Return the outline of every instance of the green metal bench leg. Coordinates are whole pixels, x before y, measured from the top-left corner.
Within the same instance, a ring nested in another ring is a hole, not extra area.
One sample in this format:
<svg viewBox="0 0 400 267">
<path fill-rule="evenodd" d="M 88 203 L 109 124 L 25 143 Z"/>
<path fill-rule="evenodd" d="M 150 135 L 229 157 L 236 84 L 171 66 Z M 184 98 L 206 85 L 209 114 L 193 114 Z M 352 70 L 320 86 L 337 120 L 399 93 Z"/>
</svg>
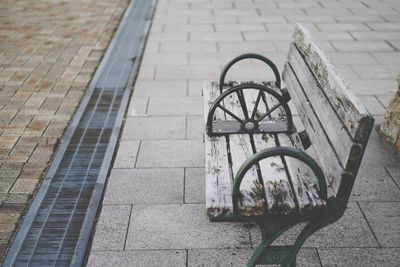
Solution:
<svg viewBox="0 0 400 267">
<path fill-rule="evenodd" d="M 293 264 L 286 264 L 288 263 L 292 263 L 293 254 L 295 251 L 292 246 L 272 247 L 270 246 L 273 241 L 283 233 L 298 223 L 300 221 L 291 219 L 291 220 L 274 219 L 270 218 L 267 219 L 263 217 L 257 217 L 255 220 L 260 229 L 262 237 L 262 241 L 253 254 L 249 261 L 247 265 L 249 267 L 253 267 L 259 264 L 281 264 L 285 267 L 290 267 L 295 266 L 295 259 Z"/>
</svg>

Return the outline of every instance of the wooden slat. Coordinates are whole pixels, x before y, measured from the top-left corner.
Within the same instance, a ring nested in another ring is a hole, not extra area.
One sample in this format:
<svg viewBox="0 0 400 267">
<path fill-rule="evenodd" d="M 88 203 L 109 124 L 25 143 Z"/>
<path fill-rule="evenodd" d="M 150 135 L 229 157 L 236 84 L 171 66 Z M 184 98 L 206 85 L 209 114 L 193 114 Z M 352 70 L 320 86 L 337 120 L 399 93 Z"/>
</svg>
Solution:
<svg viewBox="0 0 400 267">
<path fill-rule="evenodd" d="M 295 214 L 298 210 L 295 202 L 294 197 L 285 169 L 285 167 L 280 156 L 277 157 L 269 158 L 260 161 L 260 169 L 264 182 L 265 192 L 268 214 Z M 275 135 L 264 134 L 266 135 L 254 135 L 255 144 L 257 151 L 272 147 L 276 147 Z"/>
<path fill-rule="evenodd" d="M 290 51 L 288 56 L 290 65 L 292 68 L 303 89 L 308 101 L 309 101 L 317 117 L 329 140 L 341 161 L 342 165 L 345 165 L 350 149 L 354 142 L 338 116 L 335 110 L 330 103 L 323 90 L 320 86 L 308 67 L 307 63 L 303 59 L 294 45 L 291 45 Z"/>
<path fill-rule="evenodd" d="M 315 158 L 322 168 L 327 179 L 335 193 L 337 193 L 341 178 L 341 175 L 343 168 L 335 152 L 326 136 L 324 131 L 310 103 L 304 94 L 303 89 L 299 83 L 289 64 L 286 63 L 282 75 L 292 99 L 302 120 L 304 126 L 313 144 L 312 147 L 317 153 L 316 158 Z M 346 159 L 342 160 L 346 162 Z"/>
<path fill-rule="evenodd" d="M 290 185 L 282 158 L 278 156 L 278 157 L 269 158 L 262 160 L 259 164 L 262 177 L 264 182 L 265 194 L 268 214 L 293 214 L 297 212 L 296 202 L 294 198 L 294 194 Z M 258 134 L 259 135 L 253 135 L 255 148 L 257 152 L 267 148 L 276 147 L 277 145 L 275 135 L 269 134 L 262 135 Z M 258 92 L 252 89 L 246 96 L 246 101 L 248 109 L 252 111 L 257 98 Z M 281 117 L 279 113 L 284 114 L 284 110 L 279 108 L 272 112 L 269 118 L 277 118 Z M 258 106 L 258 112 L 261 114 L 267 113 L 266 104 L 262 101 Z M 271 95 L 265 94 L 267 99 L 274 99 Z M 267 103 L 270 107 L 272 106 Z"/>
<path fill-rule="evenodd" d="M 365 108 L 361 103 L 349 90 L 347 85 L 338 73 L 337 69 L 333 65 L 327 58 L 320 48 L 316 45 L 309 32 L 300 25 L 296 24 L 293 41 L 310 68 L 334 108 L 340 119 L 354 140 L 363 144 L 365 144 L 369 135 L 370 129 L 373 124 L 373 119 Z"/>
<path fill-rule="evenodd" d="M 245 175 L 241 183 L 240 190 L 240 201 L 238 206 L 238 210 L 241 215 L 251 216 L 254 215 L 261 215 L 265 213 L 265 197 L 263 185 L 259 180 L 256 166 L 253 166 Z M 253 153 L 249 135 L 245 134 L 234 134 L 229 136 L 229 142 L 231 157 L 231 166 L 233 175 L 235 176 L 237 172 L 242 165 Z"/>
<path fill-rule="evenodd" d="M 299 214 L 308 214 L 319 213 L 324 210 L 326 206 L 326 202 L 319 197 L 317 190 L 319 187 L 318 182 L 316 177 L 310 168 L 306 165 L 300 161 L 289 157 L 285 157 L 286 164 L 293 186 L 295 195 L 297 199 L 299 207 Z M 278 138 L 281 146 L 294 147 L 302 150 L 302 145 L 296 141 L 296 138 L 291 138 L 285 134 L 278 134 Z"/>
<path fill-rule="evenodd" d="M 240 202 L 238 206 L 238 210 L 240 214 L 249 216 L 252 215 L 260 215 L 265 213 L 265 198 L 263 186 L 259 181 L 257 170 L 255 166 L 246 173 L 241 183 L 240 190 Z M 228 137 L 231 160 L 231 169 L 234 177 L 241 166 L 254 152 L 251 144 L 249 135 L 245 134 L 233 134 Z M 242 107 L 240 104 L 239 98 L 236 94 L 232 94 L 224 99 L 223 103 L 226 108 L 231 111 L 240 118 L 245 118 Z M 250 110 L 250 103 L 246 103 L 247 108 Z M 245 99 L 248 99 L 246 94 Z"/>
<path fill-rule="evenodd" d="M 232 174 L 229 168 L 227 148 L 226 140 L 224 136 L 220 137 L 210 137 L 205 134 L 205 142 L 206 160 L 205 164 L 206 172 L 206 204 L 207 212 L 211 220 L 217 220 L 220 218 L 228 217 L 233 215 L 233 210 L 231 193 L 232 187 Z M 203 86 L 203 100 L 205 117 L 205 123 L 208 112 L 213 100 L 215 100 L 219 93 L 218 87 L 216 83 L 205 83 Z M 222 119 L 223 115 L 218 109 L 216 112 L 217 119 Z"/>
<path fill-rule="evenodd" d="M 317 179 L 312 171 L 304 164 L 298 160 L 288 157 L 284 157 L 288 174 L 292 183 L 292 187 L 298 208 L 298 212 L 301 214 L 307 214 L 320 212 L 326 205 L 325 201 L 321 200 L 315 188 L 318 187 Z M 298 133 L 293 133 L 293 140 L 285 133 L 275 135 L 277 136 L 279 146 L 294 147 L 303 150 L 303 147 L 298 138 L 295 138 Z M 268 96 L 266 98 L 268 106 L 275 106 L 278 102 L 273 96 Z M 271 115 L 275 116 L 279 116 L 279 112 L 284 114 L 284 109 L 280 107 Z"/>
</svg>

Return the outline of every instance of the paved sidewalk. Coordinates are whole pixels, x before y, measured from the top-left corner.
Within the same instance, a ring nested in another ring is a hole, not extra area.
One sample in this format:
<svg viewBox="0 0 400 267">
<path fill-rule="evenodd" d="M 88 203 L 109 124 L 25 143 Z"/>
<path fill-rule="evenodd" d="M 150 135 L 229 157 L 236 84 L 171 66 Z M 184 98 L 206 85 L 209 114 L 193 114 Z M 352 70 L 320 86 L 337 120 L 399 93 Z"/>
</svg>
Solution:
<svg viewBox="0 0 400 267">
<path fill-rule="evenodd" d="M 9 241 L 36 189 L 57 145 L 89 82 L 127 5 L 127 0 L 47 1 L 43 0 L 31 1 L 24 0 L 14 1 L 5 0 L 0 2 L 0 259 L 2 258 Z"/>
<path fill-rule="evenodd" d="M 281 1 L 229 0 L 159 0 L 151 31 L 127 116 L 113 168 L 110 175 L 87 266 L 244 266 L 260 238 L 258 230 L 254 226 L 232 223 L 210 223 L 205 213 L 203 125 L 201 87 L 203 81 L 217 80 L 222 66 L 233 57 L 243 52 L 257 52 L 269 57 L 282 69 L 295 22 L 300 22 L 311 30 L 343 75 L 350 83 L 352 89 L 375 117 L 378 125 L 382 120 L 385 106 L 397 88 L 395 78 L 400 69 L 400 2 L 396 0 L 389 1 L 371 0 Z M 384 144 L 374 129 L 359 173 L 348 210 L 340 221 L 320 231 L 308 240 L 299 255 L 298 266 L 398 266 L 400 262 L 400 158 L 388 145 Z M 244 63 L 229 74 L 232 79 L 268 79 L 271 75 L 257 62 Z"/>
</svg>

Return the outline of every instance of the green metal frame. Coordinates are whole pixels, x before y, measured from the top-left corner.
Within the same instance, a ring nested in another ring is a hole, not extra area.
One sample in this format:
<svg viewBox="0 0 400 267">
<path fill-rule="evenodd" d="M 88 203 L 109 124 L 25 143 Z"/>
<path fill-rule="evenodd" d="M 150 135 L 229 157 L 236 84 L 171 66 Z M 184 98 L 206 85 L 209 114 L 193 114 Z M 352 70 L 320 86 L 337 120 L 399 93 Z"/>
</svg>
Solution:
<svg viewBox="0 0 400 267">
<path fill-rule="evenodd" d="M 321 169 L 314 159 L 301 150 L 290 147 L 274 147 L 258 152 L 245 161 L 235 176 L 232 194 L 233 201 L 234 213 L 237 214 L 240 184 L 245 174 L 253 165 L 258 164 L 259 161 L 269 157 L 280 156 L 285 156 L 295 158 L 303 162 L 308 165 L 317 177 L 319 185 L 319 194 L 327 203 L 328 208 L 326 214 L 303 216 L 276 216 L 268 215 L 248 217 L 248 220 L 253 221 L 257 224 L 261 232 L 262 238 L 261 244 L 257 248 L 250 259 L 247 266 L 252 267 L 258 264 L 279 264 L 285 267 L 292 267 L 296 266 L 296 257 L 301 247 L 307 238 L 315 232 L 324 227 L 338 220 L 344 214 L 346 203 L 341 204 L 334 198 L 327 199 L 327 187 L 325 178 Z M 292 246 L 271 246 L 273 241 L 289 229 L 302 222 L 308 222 L 301 232 Z"/>
</svg>

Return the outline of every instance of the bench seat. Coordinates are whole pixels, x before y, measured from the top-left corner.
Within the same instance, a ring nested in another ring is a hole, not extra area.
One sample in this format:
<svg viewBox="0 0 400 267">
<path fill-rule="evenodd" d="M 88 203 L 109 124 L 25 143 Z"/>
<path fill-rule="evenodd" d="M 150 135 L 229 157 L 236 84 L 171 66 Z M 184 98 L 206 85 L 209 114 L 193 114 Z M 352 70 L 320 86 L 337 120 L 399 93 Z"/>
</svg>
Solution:
<svg viewBox="0 0 400 267">
<path fill-rule="evenodd" d="M 241 166 L 250 156 L 263 149 L 282 146 L 293 147 L 304 150 L 297 131 L 288 134 L 283 133 L 269 134 L 248 134 L 244 133 L 216 136 L 205 135 L 206 161 L 206 206 L 208 215 L 212 221 L 227 221 L 248 216 L 271 215 L 288 215 L 301 216 L 320 215 L 324 213 L 326 208 L 326 202 L 318 195 L 318 181 L 311 169 L 303 163 L 292 158 L 282 156 L 278 156 L 260 161 L 258 168 L 254 167 L 246 173 L 240 188 L 240 199 L 237 212 L 233 215 L 232 189 L 234 177 Z M 204 110 L 206 115 L 209 111 L 210 107 L 219 95 L 219 85 L 216 81 L 203 86 Z M 240 101 L 233 96 L 224 101 L 225 108 L 237 114 L 241 112 L 240 107 Z M 246 96 L 247 106 L 249 113 L 253 110 L 256 99 L 256 91 L 253 98 L 250 90 Z M 276 91 L 280 91 L 274 83 L 262 84 Z M 229 121 L 230 116 L 220 109 L 219 114 Z M 274 98 L 267 98 L 266 102 L 272 102 Z M 229 87 L 239 84 L 227 83 Z M 275 116 L 279 115 L 279 109 L 277 109 Z M 257 105 L 260 110 L 262 105 Z"/>
</svg>

